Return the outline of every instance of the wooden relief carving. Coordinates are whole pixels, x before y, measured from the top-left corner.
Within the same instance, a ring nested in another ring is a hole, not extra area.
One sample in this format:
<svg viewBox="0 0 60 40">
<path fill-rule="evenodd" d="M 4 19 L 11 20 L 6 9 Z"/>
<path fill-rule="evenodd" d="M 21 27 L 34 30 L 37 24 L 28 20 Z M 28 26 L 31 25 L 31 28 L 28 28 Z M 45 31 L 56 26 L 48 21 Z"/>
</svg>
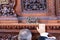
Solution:
<svg viewBox="0 0 60 40">
<path fill-rule="evenodd" d="M 0 16 L 16 16 L 14 9 L 15 3 L 15 1 L 14 0 L 0 0 Z M 3 5 L 2 6 L 2 4 L 3 4 Z"/>
<path fill-rule="evenodd" d="M 60 16 L 60 0 L 56 0 L 56 15 L 59 16 Z"/>
<path fill-rule="evenodd" d="M 27 23 L 38 23 L 38 18 L 30 17 L 27 18 Z"/>
<path fill-rule="evenodd" d="M 46 9 L 46 0 L 23 0 L 22 3 L 23 7 L 22 5 L 23 9 L 23 11 L 39 11 L 37 10 L 41 11 Z"/>
<path fill-rule="evenodd" d="M 0 4 L 8 4 L 10 2 L 7 0 L 0 0 Z"/>
</svg>

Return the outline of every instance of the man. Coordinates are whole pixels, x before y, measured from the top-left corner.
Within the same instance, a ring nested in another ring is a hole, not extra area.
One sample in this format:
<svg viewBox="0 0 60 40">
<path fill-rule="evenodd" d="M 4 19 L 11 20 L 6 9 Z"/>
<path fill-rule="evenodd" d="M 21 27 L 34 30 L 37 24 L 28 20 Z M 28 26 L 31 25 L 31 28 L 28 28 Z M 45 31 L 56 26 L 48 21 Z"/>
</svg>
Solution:
<svg viewBox="0 0 60 40">
<path fill-rule="evenodd" d="M 21 29 L 18 36 L 18 40 L 32 40 L 32 35 L 30 30 L 26 29 L 22 29 L 22 31 Z"/>
<path fill-rule="evenodd" d="M 40 38 L 39 36 L 38 40 L 55 40 L 57 38 L 53 36 L 49 37 L 48 36 L 49 33 L 45 32 L 45 24 L 39 24 L 39 27 L 37 27 L 37 30 L 40 34 Z"/>
<path fill-rule="evenodd" d="M 40 40 L 46 40 L 48 37 L 48 33 L 43 33 L 39 35 L 41 36 L 37 39 Z"/>
</svg>

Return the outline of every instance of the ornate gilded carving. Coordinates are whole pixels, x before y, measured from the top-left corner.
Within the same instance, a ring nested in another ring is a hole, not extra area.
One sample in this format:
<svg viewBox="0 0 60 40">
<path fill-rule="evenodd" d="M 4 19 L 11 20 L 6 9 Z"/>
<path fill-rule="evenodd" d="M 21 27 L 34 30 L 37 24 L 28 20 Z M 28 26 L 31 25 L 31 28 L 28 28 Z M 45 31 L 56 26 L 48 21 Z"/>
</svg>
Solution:
<svg viewBox="0 0 60 40">
<path fill-rule="evenodd" d="M 38 23 L 38 18 L 36 17 L 37 18 L 33 17 L 29 17 L 25 20 L 27 20 L 27 23 Z"/>
<path fill-rule="evenodd" d="M 0 40 L 15 40 L 18 36 L 17 37 L 18 33 L 17 35 L 15 33 L 14 36 L 12 32 L 12 34 L 9 33 L 5 34 L 7 33 L 3 34 L 3 32 L 0 36 Z"/>
<path fill-rule="evenodd" d="M 38 11 L 36 10 L 42 11 L 46 9 L 47 8 L 46 5 L 46 0 L 23 0 L 22 2 L 23 6 L 22 4 L 23 8 L 23 11 Z"/>
<path fill-rule="evenodd" d="M 0 0 L 0 4 L 8 4 L 9 2 L 9 0 Z"/>
<path fill-rule="evenodd" d="M 47 30 L 60 30 L 60 26 L 56 26 L 58 25 L 54 26 L 47 26 Z"/>
<path fill-rule="evenodd" d="M 13 40 L 14 38 L 16 40 L 18 39 L 16 38 L 18 34 L 14 34 L 17 33 L 17 30 L 24 29 L 26 28 L 26 29 L 29 29 L 32 30 L 32 32 L 33 34 L 32 35 L 33 35 L 33 40 L 36 40 L 40 35 L 38 33 L 36 29 L 36 27 L 38 27 L 38 24 L 0 24 L 0 38 L 1 40 Z M 49 32 L 49 33 L 59 33 L 59 36 L 60 36 L 60 31 L 59 30 L 60 30 L 60 25 L 59 24 L 50 24 L 48 23 L 48 24 L 46 24 L 46 30 L 47 30 L 47 32 Z M 15 32 L 12 32 L 14 30 Z M 8 30 L 10 30 L 10 32 Z M 1 32 L 1 31 L 3 31 Z M 7 33 L 5 34 L 5 33 Z M 53 34 L 53 35 L 55 35 Z M 57 31 L 56 31 L 57 30 Z M 8 31 L 8 32 L 7 31 Z M 15 38 L 16 38 L 16 39 Z"/>
<path fill-rule="evenodd" d="M 16 2 L 12 0 L 8 1 L 10 0 L 3 0 L 5 1 L 0 1 L 4 3 L 3 4 L 1 3 L 0 6 L 0 16 L 16 16 L 16 14 L 14 10 L 15 3 Z M 5 3 L 4 2 L 8 2 L 7 1 L 9 2 L 7 4 Z"/>
</svg>

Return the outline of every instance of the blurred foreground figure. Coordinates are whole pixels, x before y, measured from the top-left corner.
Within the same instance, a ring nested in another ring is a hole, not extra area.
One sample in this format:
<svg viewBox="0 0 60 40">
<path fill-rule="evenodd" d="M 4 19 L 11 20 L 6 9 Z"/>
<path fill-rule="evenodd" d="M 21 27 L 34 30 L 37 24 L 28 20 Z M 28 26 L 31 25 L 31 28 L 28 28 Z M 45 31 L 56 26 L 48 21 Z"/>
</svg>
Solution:
<svg viewBox="0 0 60 40">
<path fill-rule="evenodd" d="M 32 35 L 30 30 L 26 29 L 22 29 L 22 31 L 21 29 L 18 36 L 18 40 L 32 40 Z"/>
<path fill-rule="evenodd" d="M 40 38 L 39 36 L 38 40 L 56 40 L 56 36 L 55 38 L 54 36 L 48 37 L 49 33 L 45 32 L 45 24 L 39 24 L 39 27 L 37 27 L 37 30 L 40 34 Z"/>
<path fill-rule="evenodd" d="M 40 40 L 44 40 L 48 38 L 48 33 L 41 33 L 39 38 L 37 39 Z"/>
<path fill-rule="evenodd" d="M 49 33 L 41 33 L 39 38 L 37 39 L 40 40 L 56 40 L 56 36 L 55 38 L 54 36 L 48 37 Z"/>
</svg>

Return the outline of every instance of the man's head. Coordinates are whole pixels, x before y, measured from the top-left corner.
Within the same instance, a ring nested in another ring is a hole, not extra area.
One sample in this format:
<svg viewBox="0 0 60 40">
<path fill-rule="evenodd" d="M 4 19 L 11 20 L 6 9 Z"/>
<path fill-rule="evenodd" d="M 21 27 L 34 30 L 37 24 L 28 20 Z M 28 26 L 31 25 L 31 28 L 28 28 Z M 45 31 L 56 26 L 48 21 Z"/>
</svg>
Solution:
<svg viewBox="0 0 60 40">
<path fill-rule="evenodd" d="M 31 40 L 32 39 L 32 35 L 30 30 L 26 29 L 22 29 L 22 31 L 21 29 L 18 36 L 18 40 Z"/>
</svg>

